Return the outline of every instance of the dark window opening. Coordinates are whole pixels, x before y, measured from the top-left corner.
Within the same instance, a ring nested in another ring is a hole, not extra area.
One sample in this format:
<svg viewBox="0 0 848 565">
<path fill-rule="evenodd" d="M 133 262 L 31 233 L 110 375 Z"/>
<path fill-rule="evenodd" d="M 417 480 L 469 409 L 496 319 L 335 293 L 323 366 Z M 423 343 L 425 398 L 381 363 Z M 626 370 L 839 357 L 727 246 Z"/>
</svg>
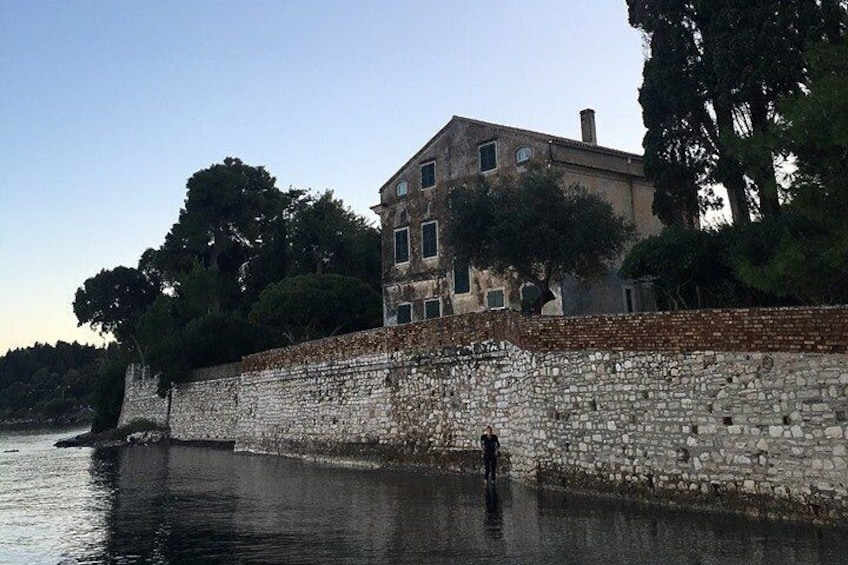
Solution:
<svg viewBox="0 0 848 565">
<path fill-rule="evenodd" d="M 462 294 L 470 292 L 470 281 L 469 264 L 462 262 L 455 262 L 453 271 L 454 281 L 454 294 Z"/>
<path fill-rule="evenodd" d="M 409 232 L 408 227 L 400 230 L 395 231 L 394 235 L 395 239 L 395 264 L 409 262 Z"/>
<path fill-rule="evenodd" d="M 501 309 L 505 308 L 505 304 L 504 291 L 501 289 L 497 290 L 489 290 L 486 295 L 487 303 L 487 307 L 490 309 Z"/>
<path fill-rule="evenodd" d="M 430 319 L 437 318 L 441 317 L 441 303 L 439 299 L 433 300 L 426 300 L 424 303 L 425 319 Z"/>
<path fill-rule="evenodd" d="M 412 308 L 411 304 L 400 304 L 397 309 L 397 324 L 403 324 L 410 323 L 412 319 Z"/>
<path fill-rule="evenodd" d="M 437 222 L 430 222 L 422 224 L 422 256 L 425 258 L 434 257 L 438 255 L 438 247 Z"/>
<path fill-rule="evenodd" d="M 494 142 L 479 146 L 480 171 L 484 172 L 495 169 L 497 167 L 496 148 L 496 143 Z"/>
<path fill-rule="evenodd" d="M 429 162 L 421 166 L 421 188 L 427 188 L 435 186 L 436 182 L 435 169 L 435 162 Z"/>
</svg>

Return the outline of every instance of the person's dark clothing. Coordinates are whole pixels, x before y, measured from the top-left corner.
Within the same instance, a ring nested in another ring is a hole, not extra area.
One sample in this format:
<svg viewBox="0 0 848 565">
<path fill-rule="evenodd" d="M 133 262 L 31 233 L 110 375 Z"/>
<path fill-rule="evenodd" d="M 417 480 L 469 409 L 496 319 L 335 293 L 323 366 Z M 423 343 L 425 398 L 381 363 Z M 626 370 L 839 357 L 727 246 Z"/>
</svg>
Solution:
<svg viewBox="0 0 848 565">
<path fill-rule="evenodd" d="M 497 435 L 493 434 L 490 436 L 484 433 L 481 437 L 481 446 L 483 450 L 483 455 L 485 471 L 485 478 L 495 480 L 497 456 L 498 456 L 500 447 Z"/>
</svg>

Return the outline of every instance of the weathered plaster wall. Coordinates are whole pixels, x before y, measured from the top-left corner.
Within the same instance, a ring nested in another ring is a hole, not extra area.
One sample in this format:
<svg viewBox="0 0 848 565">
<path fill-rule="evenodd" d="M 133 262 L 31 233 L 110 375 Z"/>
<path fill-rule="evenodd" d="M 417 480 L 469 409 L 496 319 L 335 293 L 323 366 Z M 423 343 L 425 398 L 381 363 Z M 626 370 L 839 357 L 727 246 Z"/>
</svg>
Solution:
<svg viewBox="0 0 848 565">
<path fill-rule="evenodd" d="M 722 310 L 569 318 L 526 318 L 507 312 L 460 316 L 401 327 L 383 328 L 251 355 L 243 359 L 240 376 L 184 384 L 173 392 L 171 432 L 177 439 L 226 439 L 230 429 L 237 450 L 387 463 L 427 464 L 468 470 L 480 464 L 475 449 L 483 425 L 493 423 L 504 445 L 506 465 L 515 478 L 597 492 L 625 493 L 647 500 L 670 501 L 768 515 L 836 521 L 848 519 L 848 307 Z"/>
<path fill-rule="evenodd" d="M 398 305 L 410 303 L 415 321 L 424 319 L 424 300 L 440 298 L 443 316 L 486 310 L 486 290 L 503 288 L 507 308 L 521 310 L 520 281 L 512 277 L 498 277 L 489 272 L 472 269 L 470 291 L 459 295 L 453 291 L 453 256 L 444 236 L 449 216 L 448 194 L 456 186 L 475 183 L 481 174 L 488 177 L 501 174 L 514 175 L 526 170 L 527 164 L 516 164 L 515 153 L 521 146 L 532 149 L 531 163 L 555 167 L 561 171 L 563 188 L 579 183 L 609 201 L 615 211 L 635 225 L 640 239 L 659 233 L 662 225 L 652 212 L 653 186 L 644 178 L 641 156 L 545 134 L 456 117 L 388 180 L 380 190 L 380 205 L 376 208 L 381 218 L 384 325 L 396 325 Z M 596 314 L 625 311 L 621 280 L 613 277 L 601 285 L 587 288 L 566 287 L 573 296 L 557 295 L 544 312 L 557 315 L 565 313 Z M 422 223 L 438 221 L 439 256 L 428 258 L 422 256 Z M 480 173 L 478 146 L 491 142 L 496 144 L 497 165 L 495 169 Z M 395 230 L 409 228 L 409 261 L 395 264 Z M 421 164 L 435 162 L 436 185 L 424 189 L 421 184 Z M 407 182 L 408 191 L 399 197 L 396 189 L 398 182 Z M 648 309 L 653 300 L 649 299 L 635 309 Z"/>
</svg>

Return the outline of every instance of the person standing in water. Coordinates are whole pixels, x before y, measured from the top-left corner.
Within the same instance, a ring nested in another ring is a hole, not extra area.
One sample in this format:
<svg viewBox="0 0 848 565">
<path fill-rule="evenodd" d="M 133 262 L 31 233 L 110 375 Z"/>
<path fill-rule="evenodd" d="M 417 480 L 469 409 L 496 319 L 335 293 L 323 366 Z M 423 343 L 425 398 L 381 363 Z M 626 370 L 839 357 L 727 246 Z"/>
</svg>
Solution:
<svg viewBox="0 0 848 565">
<path fill-rule="evenodd" d="M 493 433 L 492 425 L 485 428 L 480 440 L 484 463 L 486 480 L 494 481 L 496 476 L 496 468 L 497 458 L 500 454 L 500 446 L 497 435 Z"/>
</svg>

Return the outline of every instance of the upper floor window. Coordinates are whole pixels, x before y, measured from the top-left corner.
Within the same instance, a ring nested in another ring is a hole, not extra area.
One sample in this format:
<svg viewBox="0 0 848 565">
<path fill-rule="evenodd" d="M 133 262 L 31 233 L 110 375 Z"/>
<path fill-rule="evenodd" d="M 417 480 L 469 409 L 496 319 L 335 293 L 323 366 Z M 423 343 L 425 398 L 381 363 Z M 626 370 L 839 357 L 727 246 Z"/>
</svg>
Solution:
<svg viewBox="0 0 848 565">
<path fill-rule="evenodd" d="M 479 156 L 480 172 L 484 172 L 494 170 L 497 166 L 496 146 L 496 142 L 491 142 L 479 146 Z"/>
<path fill-rule="evenodd" d="M 438 256 L 438 221 L 430 221 L 422 224 L 422 257 L 427 258 Z"/>
<path fill-rule="evenodd" d="M 460 261 L 455 261 L 453 267 L 454 289 L 454 294 L 464 294 L 470 292 L 470 270 L 468 264 Z"/>
<path fill-rule="evenodd" d="M 395 264 L 405 263 L 409 261 L 409 228 L 407 227 L 394 230 L 394 250 Z"/>
<path fill-rule="evenodd" d="M 403 180 L 398 182 L 396 186 L 396 193 L 398 197 L 402 197 L 408 195 L 408 185 L 407 181 Z"/>
<path fill-rule="evenodd" d="M 516 150 L 515 157 L 516 164 L 520 164 L 524 163 L 528 161 L 532 158 L 532 148 L 528 146 L 522 146 Z"/>
<path fill-rule="evenodd" d="M 435 186 L 436 182 L 435 161 L 432 161 L 421 165 L 421 188 L 429 188 Z"/>
</svg>

